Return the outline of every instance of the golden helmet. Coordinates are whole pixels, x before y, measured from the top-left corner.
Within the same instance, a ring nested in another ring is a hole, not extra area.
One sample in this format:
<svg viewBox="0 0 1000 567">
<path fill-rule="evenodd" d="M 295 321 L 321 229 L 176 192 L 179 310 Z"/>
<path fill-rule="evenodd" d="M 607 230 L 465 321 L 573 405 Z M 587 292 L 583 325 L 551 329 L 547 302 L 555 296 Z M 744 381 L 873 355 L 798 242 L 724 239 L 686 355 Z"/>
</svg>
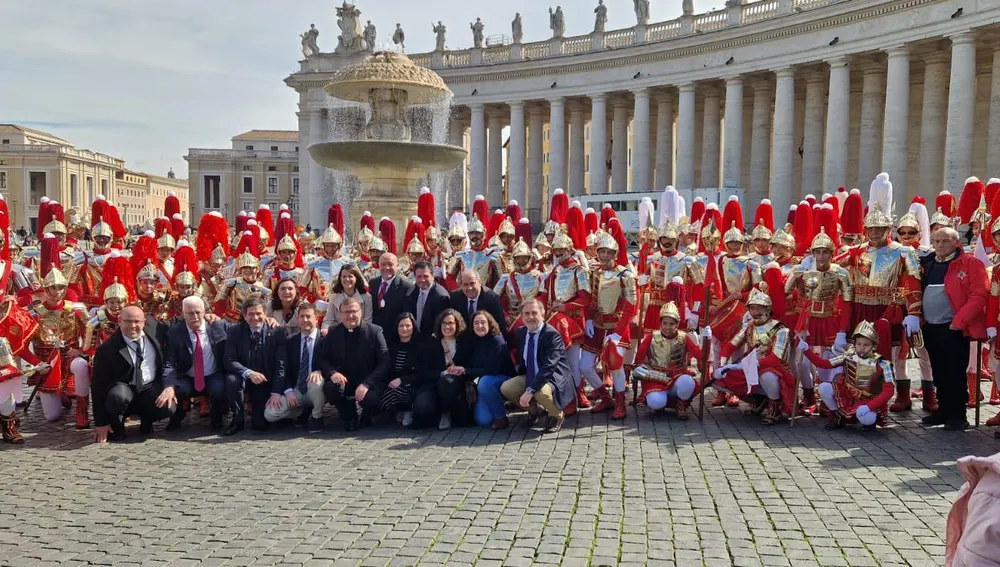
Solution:
<svg viewBox="0 0 1000 567">
<path fill-rule="evenodd" d="M 542 234 L 553 234 L 560 230 L 560 224 L 553 220 L 549 220 L 544 224 Z"/>
<path fill-rule="evenodd" d="M 294 240 L 291 236 L 286 234 L 279 241 L 274 252 L 289 251 L 297 252 L 297 248 Z"/>
<path fill-rule="evenodd" d="M 455 223 L 450 228 L 447 236 L 448 240 L 459 239 L 463 239 L 463 240 L 467 238 L 467 234 L 465 230 L 459 224 Z"/>
<path fill-rule="evenodd" d="M 547 237 L 545 233 L 538 235 L 535 240 L 534 245 L 536 247 L 542 247 L 551 248 L 552 246 Z"/>
<path fill-rule="evenodd" d="M 127 302 L 129 300 L 129 296 L 127 288 L 119 282 L 117 277 L 115 277 L 112 284 L 107 287 L 103 295 L 103 300 L 106 302 L 112 299 L 117 299 L 123 302 Z"/>
<path fill-rule="evenodd" d="M 169 234 L 164 233 L 157 241 L 157 248 L 163 248 L 176 249 L 176 243 L 173 237 Z"/>
<path fill-rule="evenodd" d="M 598 250 L 602 249 L 609 249 L 617 252 L 619 248 L 618 243 L 608 232 L 599 232 L 597 238 L 596 247 Z"/>
<path fill-rule="evenodd" d="M 770 241 L 773 237 L 774 233 L 769 229 L 760 221 L 754 228 L 751 233 L 751 239 L 756 240 L 761 239 Z"/>
<path fill-rule="evenodd" d="M 221 244 L 216 244 L 216 246 L 212 249 L 210 259 L 212 261 L 216 261 L 225 262 L 227 256 L 225 251 Z"/>
<path fill-rule="evenodd" d="M 105 236 L 103 237 L 113 238 L 113 232 L 111 226 L 107 223 L 103 221 L 103 218 L 102 218 L 90 228 L 92 238 L 95 238 L 99 236 Z"/>
<path fill-rule="evenodd" d="M 247 267 L 259 268 L 259 259 L 248 251 L 245 251 L 237 257 L 235 263 L 237 270 Z"/>
<path fill-rule="evenodd" d="M 1000 216 L 992 221 L 990 233 L 991 235 L 1000 232 Z M 2 240 L 0 240 L 0 246 L 2 246 Z"/>
<path fill-rule="evenodd" d="M 512 236 L 516 234 L 515 228 L 509 217 L 505 216 L 498 229 L 497 233 L 498 235 L 507 234 Z"/>
<path fill-rule="evenodd" d="M 56 219 L 52 219 L 44 228 L 42 233 L 62 234 L 66 234 L 67 230 L 66 226 L 60 221 Z"/>
<path fill-rule="evenodd" d="M 871 322 L 866 320 L 860 322 L 855 329 L 852 338 L 860 336 L 867 338 L 877 345 L 879 341 L 879 337 L 874 326 Z"/>
<path fill-rule="evenodd" d="M 486 233 L 486 229 L 482 222 L 474 214 L 472 218 L 473 219 L 469 220 L 468 227 L 466 231 L 468 233 Z"/>
<path fill-rule="evenodd" d="M 777 229 L 769 242 L 773 245 L 780 245 L 792 250 L 796 249 L 796 244 L 794 238 L 791 233 L 788 232 L 784 229 Z"/>
<path fill-rule="evenodd" d="M 754 305 L 766 307 L 770 309 L 772 306 L 772 301 L 769 295 L 759 289 L 756 288 L 752 289 L 746 304 L 748 307 Z"/>
<path fill-rule="evenodd" d="M 524 242 L 523 238 L 519 238 L 517 242 L 514 246 L 512 253 L 512 257 L 516 257 L 533 256 L 531 248 Z"/>
<path fill-rule="evenodd" d="M 658 233 L 658 238 L 676 239 L 679 238 L 679 228 L 668 218 L 660 227 Z"/>
<path fill-rule="evenodd" d="M 892 219 L 885 213 L 881 209 L 877 203 L 873 203 L 870 211 L 864 220 L 864 228 L 890 228 L 892 225 Z"/>
<path fill-rule="evenodd" d="M 379 237 L 375 236 L 369 244 L 369 250 L 377 250 L 381 252 L 386 252 L 388 248 L 385 242 Z"/>
<path fill-rule="evenodd" d="M 659 319 L 670 318 L 676 321 L 680 322 L 680 314 L 678 309 L 676 305 L 673 301 L 667 301 L 661 308 L 659 312 Z"/>
<path fill-rule="evenodd" d="M 833 240 L 825 233 L 825 227 L 820 227 L 820 231 L 813 240 L 810 247 L 810 251 L 821 249 L 827 249 L 833 251 L 836 249 Z"/>
<path fill-rule="evenodd" d="M 588 248 L 592 247 L 596 247 L 598 239 L 598 232 L 592 232 L 586 236 L 586 245 Z"/>
<path fill-rule="evenodd" d="M 701 230 L 701 236 L 703 240 L 708 240 L 717 243 L 721 236 L 720 232 L 716 226 L 714 220 L 712 220 Z"/>
<path fill-rule="evenodd" d="M 331 223 L 326 229 L 318 240 L 319 244 L 342 244 L 343 240 L 341 235 L 337 231 Z"/>
<path fill-rule="evenodd" d="M 143 279 L 157 280 L 159 279 L 159 275 L 157 267 L 151 262 L 147 262 L 138 272 L 136 276 L 137 280 L 145 280 Z"/>
<path fill-rule="evenodd" d="M 42 287 L 47 288 L 55 286 L 67 286 L 69 282 L 61 270 L 53 266 L 42 282 Z"/>
<path fill-rule="evenodd" d="M 425 241 L 436 242 L 440 239 L 440 230 L 434 225 L 427 227 L 425 234 Z"/>
<path fill-rule="evenodd" d="M 174 276 L 174 283 L 177 285 L 187 285 L 194 286 L 196 283 L 195 275 L 188 271 L 184 271 L 179 273 Z"/>
<path fill-rule="evenodd" d="M 425 254 L 426 250 L 418 238 L 414 237 L 410 241 L 405 251 L 408 254 Z"/>
<path fill-rule="evenodd" d="M 551 247 L 554 249 L 562 249 L 573 250 L 574 248 L 572 239 L 564 232 L 560 230 L 556 234 L 551 243 Z"/>
<path fill-rule="evenodd" d="M 372 240 L 375 236 L 372 230 L 366 226 L 361 229 L 358 233 L 356 237 L 359 242 L 368 242 Z"/>
<path fill-rule="evenodd" d="M 736 226 L 736 222 L 733 221 L 730 228 L 726 231 L 723 237 L 723 241 L 727 244 L 731 242 L 736 242 L 743 243 L 745 238 L 742 229 Z"/>
<path fill-rule="evenodd" d="M 915 215 L 910 212 L 908 212 L 898 219 L 897 229 L 905 227 L 908 228 L 912 228 L 920 232 L 920 226 L 918 221 Z"/>
<path fill-rule="evenodd" d="M 944 227 L 953 227 L 953 222 L 950 218 L 943 214 L 940 208 L 937 208 L 930 218 L 929 224 L 930 226 L 937 225 Z"/>
</svg>

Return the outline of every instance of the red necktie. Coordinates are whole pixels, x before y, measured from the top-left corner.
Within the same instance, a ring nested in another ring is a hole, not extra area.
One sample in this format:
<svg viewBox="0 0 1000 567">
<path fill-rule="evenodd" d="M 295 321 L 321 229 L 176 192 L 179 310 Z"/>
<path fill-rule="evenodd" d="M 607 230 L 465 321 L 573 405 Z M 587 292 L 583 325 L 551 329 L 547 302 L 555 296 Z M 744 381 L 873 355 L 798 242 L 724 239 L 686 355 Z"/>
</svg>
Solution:
<svg viewBox="0 0 1000 567">
<path fill-rule="evenodd" d="M 379 293 L 378 294 L 378 298 L 380 306 L 381 306 L 384 299 L 384 296 L 387 290 L 388 286 L 388 282 L 383 281 L 380 287 Z"/>
<path fill-rule="evenodd" d="M 196 332 L 194 343 L 193 358 L 193 369 L 195 392 L 203 392 L 205 389 L 205 374 L 203 352 L 199 336 Z"/>
</svg>

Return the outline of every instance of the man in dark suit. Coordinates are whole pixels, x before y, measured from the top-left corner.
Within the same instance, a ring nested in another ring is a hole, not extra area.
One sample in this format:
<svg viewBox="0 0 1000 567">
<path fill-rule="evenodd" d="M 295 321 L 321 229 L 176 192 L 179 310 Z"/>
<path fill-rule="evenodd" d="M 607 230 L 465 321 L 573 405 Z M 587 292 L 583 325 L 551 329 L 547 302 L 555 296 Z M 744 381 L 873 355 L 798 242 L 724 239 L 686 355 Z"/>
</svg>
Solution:
<svg viewBox="0 0 1000 567">
<path fill-rule="evenodd" d="M 313 363 L 318 364 L 322 374 L 325 400 L 337 407 L 347 431 L 355 431 L 359 425 L 356 408 L 356 402 L 362 406 L 362 419 L 366 424 L 377 410 L 382 390 L 385 386 L 391 366 L 387 344 L 380 327 L 362 321 L 362 307 L 355 298 L 347 298 L 340 306 L 341 324 L 331 328 L 321 343 L 317 353 L 319 360 Z"/>
<path fill-rule="evenodd" d="M 145 327 L 145 315 L 139 306 L 127 306 L 121 313 L 118 330 L 96 350 L 93 361 L 94 367 L 91 389 L 96 441 L 100 443 L 125 440 L 124 415 L 138 414 L 140 418 L 140 433 L 146 434 L 151 433 L 154 422 L 171 416 L 175 409 L 169 406 L 159 407 L 155 403 L 163 390 L 163 375 L 164 363 L 163 354 L 157 340 Z"/>
<path fill-rule="evenodd" d="M 227 332 L 223 321 L 208 323 L 205 318 L 205 303 L 198 295 L 183 299 L 182 306 L 183 322 L 175 324 L 167 333 L 167 346 L 165 353 L 164 389 L 157 402 L 160 406 L 169 405 L 178 406 L 168 425 L 167 430 L 179 429 L 185 413 L 181 402 L 195 394 L 206 396 L 210 399 L 210 422 L 212 430 L 222 430 L 223 415 L 228 411 L 237 411 L 236 395 L 241 384 L 228 382 L 224 367 Z"/>
<path fill-rule="evenodd" d="M 411 295 L 414 290 L 414 285 L 399 274 L 397 257 L 391 253 L 383 253 L 379 260 L 380 277 L 373 278 L 369 283 L 369 291 L 372 295 L 373 311 L 372 323 L 382 328 L 384 335 L 391 337 L 396 337 L 395 321 L 397 317 L 406 310 L 411 301 Z"/>
<path fill-rule="evenodd" d="M 450 297 L 446 289 L 435 281 L 433 268 L 429 262 L 421 261 L 414 264 L 414 276 L 416 288 L 406 309 L 415 316 L 417 323 L 417 330 L 423 337 L 429 337 L 433 334 L 436 321 L 439 314 L 450 306 Z"/>
<path fill-rule="evenodd" d="M 541 406 L 549 416 L 544 431 L 548 433 L 560 431 L 565 417 L 564 408 L 568 407 L 577 395 L 561 335 L 556 329 L 545 323 L 543 306 L 539 300 L 531 299 L 522 303 L 521 316 L 525 326 L 515 332 L 515 344 L 518 350 L 517 360 L 519 376 L 509 379 L 500 388 L 507 399 L 529 410 L 529 427 L 539 415 L 537 406 Z"/>
<path fill-rule="evenodd" d="M 270 423 L 264 417 L 265 407 L 273 388 L 269 382 L 284 374 L 284 363 L 283 350 L 284 332 L 282 327 L 272 327 L 266 324 L 266 310 L 263 300 L 251 297 L 243 305 L 243 321 L 234 325 L 229 329 L 226 345 L 225 372 L 234 378 L 227 377 L 227 383 L 234 381 L 239 384 L 236 400 L 238 408 L 230 425 L 222 434 L 231 436 L 244 428 L 244 390 L 249 390 L 252 407 L 251 426 L 255 431 L 266 431 Z"/>
<path fill-rule="evenodd" d="M 286 419 L 308 419 L 309 433 L 321 433 L 323 428 L 323 408 L 326 402 L 323 387 L 323 377 L 314 363 L 318 358 L 314 356 L 320 337 L 317 322 L 317 313 L 315 305 L 310 303 L 300 303 L 296 310 L 299 332 L 288 336 L 284 342 L 284 348 L 279 351 L 279 357 L 283 357 L 284 364 L 281 372 L 271 381 L 271 393 L 264 411 L 264 418 L 271 423 Z"/>
<path fill-rule="evenodd" d="M 491 290 L 484 288 L 481 283 L 478 273 L 473 270 L 465 270 L 459 274 L 459 283 L 462 288 L 451 293 L 450 306 L 462 315 L 467 327 L 471 327 L 471 317 L 478 311 L 487 311 L 496 321 L 501 329 L 507 329 L 507 325 L 499 297 Z"/>
</svg>

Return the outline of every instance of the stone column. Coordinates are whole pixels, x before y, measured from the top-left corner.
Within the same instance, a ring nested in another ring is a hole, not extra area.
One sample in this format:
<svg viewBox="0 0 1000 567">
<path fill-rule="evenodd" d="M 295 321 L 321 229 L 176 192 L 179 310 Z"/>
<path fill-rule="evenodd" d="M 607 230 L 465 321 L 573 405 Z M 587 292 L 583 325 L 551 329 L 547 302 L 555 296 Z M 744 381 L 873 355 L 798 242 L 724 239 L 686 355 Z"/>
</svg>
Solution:
<svg viewBox="0 0 1000 567">
<path fill-rule="evenodd" d="M 1000 44 L 994 47 L 992 67 L 991 97 L 988 132 L 987 159 L 987 169 L 990 175 L 1000 177 Z"/>
<path fill-rule="evenodd" d="M 488 154 L 488 188 L 485 194 L 487 201 L 493 208 L 502 203 L 503 185 L 503 137 L 502 133 L 503 125 L 503 117 L 499 109 L 491 109 L 489 113 Z"/>
<path fill-rule="evenodd" d="M 791 67 L 776 70 L 777 76 L 773 125 L 773 144 L 769 193 L 776 219 L 786 214 L 793 198 L 793 179 L 795 147 L 794 131 L 795 125 L 795 72 Z"/>
<path fill-rule="evenodd" d="M 975 38 L 971 32 L 964 32 L 950 37 L 952 44 L 951 73 L 949 87 L 948 117 L 945 146 L 945 180 L 944 187 L 957 195 L 960 192 L 966 178 L 972 175 L 972 150 L 974 130 L 975 104 Z"/>
<path fill-rule="evenodd" d="M 887 49 L 888 57 L 886 92 L 882 146 L 882 171 L 889 174 L 894 187 L 906 188 L 908 160 L 907 140 L 908 136 L 910 79 L 909 72 L 909 49 L 903 45 Z"/>
<path fill-rule="evenodd" d="M 628 129 L 628 111 L 627 100 L 620 96 L 613 99 L 613 124 L 612 147 L 612 192 L 626 192 L 628 188 L 628 148 L 629 144 Z"/>
<path fill-rule="evenodd" d="M 700 186 L 707 188 L 718 187 L 720 183 L 719 167 L 720 157 L 721 134 L 720 99 L 718 91 L 713 87 L 705 88 L 704 103 L 701 174 L 701 181 Z"/>
<path fill-rule="evenodd" d="M 696 93 L 694 84 L 690 83 L 679 86 L 679 99 L 677 145 L 677 164 L 676 189 L 691 189 L 695 187 L 695 140 L 696 136 L 695 129 L 695 99 Z"/>
<path fill-rule="evenodd" d="M 825 142 L 824 177 L 823 188 L 817 192 L 834 193 L 839 185 L 847 184 L 848 146 L 850 122 L 850 70 L 846 58 L 840 57 L 828 61 L 830 68 L 830 75 Z"/>
<path fill-rule="evenodd" d="M 880 62 L 873 62 L 863 70 L 862 103 L 860 122 L 860 136 L 858 166 L 858 179 L 855 186 L 860 188 L 869 185 L 875 177 L 880 172 L 881 160 L 882 117 L 884 108 L 884 89 L 885 73 Z"/>
<path fill-rule="evenodd" d="M 520 101 L 509 102 L 511 116 L 510 123 L 510 138 L 508 172 L 509 199 L 517 200 L 522 207 L 526 207 L 527 197 L 525 180 L 526 170 L 526 137 L 524 113 L 524 103 Z"/>
<path fill-rule="evenodd" d="M 470 159 L 471 179 L 471 184 L 468 196 L 469 201 L 468 206 L 471 210 L 472 200 L 479 194 L 484 194 L 487 186 L 487 172 L 485 107 L 482 103 L 470 103 L 471 117 Z"/>
<path fill-rule="evenodd" d="M 529 208 L 544 208 L 543 195 L 544 176 L 543 171 L 543 150 L 544 110 L 539 104 L 534 104 L 528 107 L 529 117 L 529 144 L 528 167 L 528 182 L 527 203 L 522 203 L 522 210 Z"/>
<path fill-rule="evenodd" d="M 739 187 L 741 180 L 743 130 L 743 77 L 734 77 L 726 79 L 725 123 L 725 146 L 723 158 L 723 187 Z"/>
<path fill-rule="evenodd" d="M 549 100 L 550 107 L 549 136 L 549 188 L 550 192 L 557 188 L 566 189 L 566 146 L 565 97 L 556 97 Z"/>
<path fill-rule="evenodd" d="M 573 195 L 585 194 L 584 180 L 585 176 L 585 161 L 584 157 L 585 141 L 584 131 L 585 125 L 585 115 L 583 105 L 578 101 L 571 101 L 569 105 L 570 114 L 569 173 L 569 193 Z"/>
<path fill-rule="evenodd" d="M 801 187 L 797 198 L 801 198 L 810 193 L 820 193 L 823 181 L 824 132 L 826 87 L 827 83 L 825 74 L 817 70 L 813 70 L 805 75 L 806 86 L 804 120 L 804 128 L 802 146 L 802 158 Z"/>
<path fill-rule="evenodd" d="M 315 160 L 309 159 L 308 197 L 303 200 L 303 205 L 309 208 L 305 211 L 299 211 L 315 226 L 326 226 L 325 213 L 331 203 L 326 203 L 332 196 L 325 195 L 326 191 L 324 186 L 325 174 L 324 168 Z M 309 145 L 328 141 L 323 122 L 322 109 L 315 109 L 308 112 L 309 118 Z M 231 207 L 234 218 L 237 211 L 238 203 Z M 225 200 L 227 192 L 221 188 L 221 198 Z M 306 185 L 300 185 L 300 197 L 303 196 L 303 189 Z"/>
<path fill-rule="evenodd" d="M 769 196 L 768 190 L 770 163 L 771 125 L 771 88 L 768 79 L 755 79 L 752 84 L 753 90 L 753 106 L 750 168 L 750 184 L 747 199 L 748 203 L 758 203 Z M 778 216 L 779 210 L 774 210 L 775 216 Z"/>
<path fill-rule="evenodd" d="M 928 197 L 929 212 L 934 212 L 933 198 L 941 190 L 944 177 L 944 146 L 946 127 L 948 96 L 948 77 L 949 55 L 944 52 L 936 51 L 925 58 L 923 94 L 921 118 L 919 158 L 919 191 L 913 192 Z"/>
<path fill-rule="evenodd" d="M 590 154 L 590 183 L 589 192 L 593 194 L 604 193 L 608 192 L 608 184 L 606 163 L 607 157 L 607 118 L 606 95 L 600 92 L 599 94 L 590 95 L 591 101 L 591 131 Z"/>
<path fill-rule="evenodd" d="M 673 185 L 673 97 L 668 93 L 660 93 L 656 96 L 657 108 L 657 120 L 655 158 L 655 190 L 663 191 L 667 186 Z"/>
<path fill-rule="evenodd" d="M 648 192 L 653 190 L 650 177 L 650 94 L 647 88 L 633 90 L 634 100 L 634 111 L 632 161 L 632 185 L 630 190 L 636 192 Z"/>
</svg>

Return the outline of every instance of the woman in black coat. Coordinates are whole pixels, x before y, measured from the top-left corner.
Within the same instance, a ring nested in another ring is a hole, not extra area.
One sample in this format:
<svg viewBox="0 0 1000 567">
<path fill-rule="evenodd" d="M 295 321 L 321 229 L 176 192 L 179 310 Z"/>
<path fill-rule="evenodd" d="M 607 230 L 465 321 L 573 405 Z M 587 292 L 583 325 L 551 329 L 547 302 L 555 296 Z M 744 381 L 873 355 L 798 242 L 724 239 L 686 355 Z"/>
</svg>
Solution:
<svg viewBox="0 0 1000 567">
<path fill-rule="evenodd" d="M 421 396 L 415 396 L 414 405 L 415 420 L 422 423 L 440 412 L 438 427 L 443 430 L 451 428 L 452 410 L 462 410 L 457 404 L 458 390 L 465 384 L 457 384 L 454 376 L 447 371 L 454 365 L 454 360 L 457 355 L 459 338 L 465 329 L 463 317 L 454 309 L 446 309 L 439 314 L 435 324 L 433 336 L 424 344 L 421 371 L 424 387 Z"/>
<path fill-rule="evenodd" d="M 516 373 L 509 350 L 498 324 L 489 312 L 479 311 L 472 316 L 470 327 L 460 341 L 454 366 L 449 370 L 454 374 L 462 376 L 470 387 L 474 380 L 478 379 L 477 392 L 474 409 L 475 420 L 480 426 L 501 429 L 508 426 L 501 386 Z"/>
<path fill-rule="evenodd" d="M 425 344 L 416 332 L 416 321 L 412 314 L 405 312 L 396 317 L 396 336 L 389 341 L 389 352 L 391 367 L 388 383 L 379 402 L 379 411 L 391 413 L 401 412 L 400 421 L 406 427 L 412 426 L 415 420 L 413 409 L 418 392 L 426 389 L 424 376 L 422 372 Z M 432 397 L 437 394 L 431 383 Z"/>
</svg>

